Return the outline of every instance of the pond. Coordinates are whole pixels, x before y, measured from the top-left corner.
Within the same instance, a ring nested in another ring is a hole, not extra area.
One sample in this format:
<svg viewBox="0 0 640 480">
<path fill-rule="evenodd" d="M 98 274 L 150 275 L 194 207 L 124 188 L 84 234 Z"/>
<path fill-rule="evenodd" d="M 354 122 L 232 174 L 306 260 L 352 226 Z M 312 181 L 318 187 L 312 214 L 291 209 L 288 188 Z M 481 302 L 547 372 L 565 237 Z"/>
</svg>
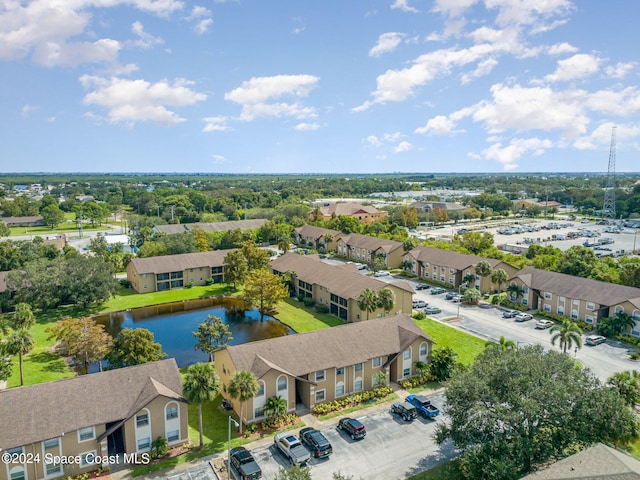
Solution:
<svg viewBox="0 0 640 480">
<path fill-rule="evenodd" d="M 274 318 L 267 316 L 261 321 L 259 312 L 255 309 L 247 310 L 242 301 L 235 298 L 212 298 L 190 301 L 178 302 L 111 313 L 94 317 L 97 322 L 105 326 L 105 330 L 115 337 L 125 328 L 145 328 L 154 333 L 155 341 L 161 344 L 166 356 L 175 358 L 179 368 L 199 362 L 207 362 L 208 354 L 194 348 L 197 339 L 191 333 L 197 331 L 198 325 L 207 319 L 207 314 L 221 318 L 224 324 L 229 325 L 233 338 L 229 345 L 235 345 L 287 335 L 295 332 Z"/>
</svg>

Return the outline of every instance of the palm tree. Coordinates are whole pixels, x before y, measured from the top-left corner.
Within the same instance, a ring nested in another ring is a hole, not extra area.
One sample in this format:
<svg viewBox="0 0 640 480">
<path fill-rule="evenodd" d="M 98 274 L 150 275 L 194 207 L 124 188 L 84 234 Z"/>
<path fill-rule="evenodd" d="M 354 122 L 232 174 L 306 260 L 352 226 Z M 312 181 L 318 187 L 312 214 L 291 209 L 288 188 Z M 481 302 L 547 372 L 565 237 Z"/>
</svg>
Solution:
<svg viewBox="0 0 640 480">
<path fill-rule="evenodd" d="M 475 269 L 476 273 L 482 277 L 486 277 L 490 275 L 491 275 L 492 271 L 491 264 L 487 261 L 483 260 L 483 261 L 478 262 L 475 267 Z"/>
<path fill-rule="evenodd" d="M 200 447 L 204 446 L 203 435 L 202 408 L 202 402 L 213 400 L 220 390 L 220 381 L 215 371 L 212 363 L 206 362 L 194 364 L 188 367 L 183 384 L 183 392 L 184 396 L 189 402 L 198 404 L 199 435 Z"/>
<path fill-rule="evenodd" d="M 256 395 L 259 389 L 259 385 L 253 373 L 245 370 L 241 370 L 236 372 L 231 379 L 228 386 L 228 393 L 232 398 L 240 400 L 240 434 L 242 434 L 243 414 L 243 403 Z"/>
<path fill-rule="evenodd" d="M 287 413 L 287 401 L 280 396 L 275 396 L 268 399 L 266 404 L 264 408 L 264 412 L 267 417 L 271 420 L 278 421 Z"/>
<path fill-rule="evenodd" d="M 6 353 L 10 355 L 18 355 L 20 376 L 20 386 L 24 385 L 23 366 L 22 358 L 34 348 L 35 344 L 33 336 L 25 329 L 14 330 L 4 342 L 3 348 Z"/>
<path fill-rule="evenodd" d="M 489 340 L 485 343 L 485 348 L 496 348 L 502 351 L 516 350 L 517 346 L 516 342 L 512 340 L 507 340 L 504 336 L 500 336 L 499 343 Z"/>
<path fill-rule="evenodd" d="M 32 328 L 35 324 L 35 317 L 33 313 L 30 305 L 26 303 L 20 303 L 15 306 L 15 310 L 13 318 L 13 328 L 16 330 L 28 330 Z"/>
<path fill-rule="evenodd" d="M 524 294 L 524 290 L 517 284 L 515 283 L 511 283 L 507 288 L 507 293 L 508 291 L 510 295 L 510 299 L 515 302 Z"/>
<path fill-rule="evenodd" d="M 396 303 L 396 299 L 394 293 L 390 288 L 386 287 L 379 291 L 377 296 L 378 300 L 378 305 L 385 311 L 385 316 L 392 309 L 393 309 Z"/>
<path fill-rule="evenodd" d="M 633 406 L 635 404 L 640 403 L 640 372 L 633 370 L 635 371 L 628 371 L 618 372 L 613 375 L 607 380 L 607 384 L 617 389 L 621 396 L 629 406 Z"/>
<path fill-rule="evenodd" d="M 323 245 L 322 245 L 325 250 L 327 250 L 330 243 L 333 242 L 334 238 L 332 234 L 331 233 L 327 233 L 322 237 L 323 241 Z"/>
<path fill-rule="evenodd" d="M 501 293 L 502 289 L 502 285 L 508 280 L 508 276 L 507 272 L 503 269 L 496 269 L 492 272 L 491 277 L 491 281 L 495 284 L 496 284 L 498 289 L 498 293 Z"/>
<path fill-rule="evenodd" d="M 369 318 L 369 313 L 374 312 L 378 308 L 379 304 L 379 300 L 377 295 L 372 289 L 366 288 L 362 292 L 358 298 L 357 303 L 359 309 L 367 312 L 367 321 Z"/>
<path fill-rule="evenodd" d="M 626 333 L 629 328 L 633 328 L 636 324 L 634 319 L 629 315 L 623 311 L 616 311 L 613 320 L 614 329 L 618 332 L 622 333 Z"/>
<path fill-rule="evenodd" d="M 568 319 L 564 319 L 561 325 L 554 325 L 550 330 L 550 334 L 552 334 L 551 342 L 554 346 L 557 339 L 559 341 L 559 345 L 564 354 L 575 345 L 577 348 L 581 348 L 582 344 L 582 337 L 581 339 L 582 332 L 581 328 L 574 322 Z"/>
</svg>

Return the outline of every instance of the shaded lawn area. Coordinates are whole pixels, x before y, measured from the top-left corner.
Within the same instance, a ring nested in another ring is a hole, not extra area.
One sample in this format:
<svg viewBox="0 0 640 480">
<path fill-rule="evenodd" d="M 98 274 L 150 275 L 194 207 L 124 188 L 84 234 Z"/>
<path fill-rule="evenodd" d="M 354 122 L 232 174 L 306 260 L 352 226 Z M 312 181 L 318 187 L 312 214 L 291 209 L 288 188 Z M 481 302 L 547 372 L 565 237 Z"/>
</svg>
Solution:
<svg viewBox="0 0 640 480">
<path fill-rule="evenodd" d="M 439 465 L 429 470 L 410 477 L 409 480 L 456 480 L 464 478 L 459 468 L 459 459 L 454 459 Z"/>
<path fill-rule="evenodd" d="M 468 365 L 472 363 L 477 355 L 485 349 L 485 340 L 434 320 L 427 318 L 423 320 L 414 320 L 419 327 L 431 338 L 436 342 L 436 347 L 448 346 L 452 348 L 458 356 L 458 360 L 463 364 Z"/>
<path fill-rule="evenodd" d="M 323 314 L 316 312 L 314 308 L 305 307 L 302 302 L 300 302 L 295 299 L 290 298 L 283 301 L 278 304 L 278 312 L 275 316 L 279 321 L 293 329 L 296 333 L 300 333 L 318 330 L 344 324 L 345 322 L 330 314 Z"/>
</svg>

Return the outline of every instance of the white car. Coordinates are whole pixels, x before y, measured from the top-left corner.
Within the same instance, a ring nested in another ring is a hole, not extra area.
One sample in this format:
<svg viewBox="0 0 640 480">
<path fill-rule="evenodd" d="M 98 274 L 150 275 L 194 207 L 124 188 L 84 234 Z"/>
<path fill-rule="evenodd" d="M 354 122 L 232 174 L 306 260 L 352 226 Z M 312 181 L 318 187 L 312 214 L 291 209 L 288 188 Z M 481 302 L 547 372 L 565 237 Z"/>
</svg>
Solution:
<svg viewBox="0 0 640 480">
<path fill-rule="evenodd" d="M 552 327 L 554 324 L 554 322 L 549 320 L 543 319 L 537 321 L 535 327 L 538 329 L 546 329 Z"/>
<path fill-rule="evenodd" d="M 413 300 L 412 303 L 413 308 L 423 308 L 427 306 L 427 303 L 423 300 Z"/>
<path fill-rule="evenodd" d="M 523 313 L 518 313 L 514 318 L 515 321 L 518 322 L 524 322 L 533 319 L 533 317 L 531 314 Z"/>
<path fill-rule="evenodd" d="M 390 272 L 384 270 L 380 270 L 380 271 L 374 273 L 374 277 L 378 277 L 389 276 L 390 274 Z"/>
<path fill-rule="evenodd" d="M 605 342 L 606 341 L 606 337 L 598 335 L 591 335 L 586 337 L 586 342 L 585 340 L 586 345 L 590 345 L 593 346 L 598 345 Z"/>
</svg>

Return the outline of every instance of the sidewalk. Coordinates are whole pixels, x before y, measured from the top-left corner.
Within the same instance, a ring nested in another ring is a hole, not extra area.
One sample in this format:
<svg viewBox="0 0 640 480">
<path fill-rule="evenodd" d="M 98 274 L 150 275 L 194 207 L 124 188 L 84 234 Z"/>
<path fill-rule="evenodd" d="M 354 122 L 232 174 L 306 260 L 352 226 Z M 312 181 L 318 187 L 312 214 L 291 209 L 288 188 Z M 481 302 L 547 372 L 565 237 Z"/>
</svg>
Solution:
<svg viewBox="0 0 640 480">
<path fill-rule="evenodd" d="M 212 465 L 220 463 L 220 460 L 226 461 L 227 457 L 227 450 L 213 455 L 203 457 L 166 469 L 157 471 L 147 475 L 136 477 L 132 477 L 131 470 L 125 468 L 118 471 L 112 472 L 110 476 L 111 480 L 130 480 L 134 478 L 141 480 L 149 480 L 163 478 L 176 477 L 184 473 L 186 478 L 192 478 L 187 471 L 188 470 L 208 462 L 212 471 L 212 478 L 226 478 L 226 472 L 223 472 L 223 477 L 218 477 L 218 470 Z M 348 416 L 347 414 L 334 417 L 321 421 L 314 414 L 310 413 L 299 417 L 306 427 L 312 427 L 321 430 L 336 425 L 340 419 Z M 351 415 L 356 416 L 369 415 L 388 410 L 391 404 L 397 400 L 390 400 L 368 407 L 352 413 Z M 273 442 L 273 436 L 267 436 L 243 445 L 243 446 L 249 450 L 267 446 Z M 391 383 L 392 391 L 402 399 L 406 398 L 410 393 L 403 389 L 397 384 Z M 419 395 L 427 395 L 442 391 L 443 387 L 436 389 L 428 389 L 415 393 Z M 291 430 L 291 432 L 297 434 L 299 429 Z"/>
</svg>

